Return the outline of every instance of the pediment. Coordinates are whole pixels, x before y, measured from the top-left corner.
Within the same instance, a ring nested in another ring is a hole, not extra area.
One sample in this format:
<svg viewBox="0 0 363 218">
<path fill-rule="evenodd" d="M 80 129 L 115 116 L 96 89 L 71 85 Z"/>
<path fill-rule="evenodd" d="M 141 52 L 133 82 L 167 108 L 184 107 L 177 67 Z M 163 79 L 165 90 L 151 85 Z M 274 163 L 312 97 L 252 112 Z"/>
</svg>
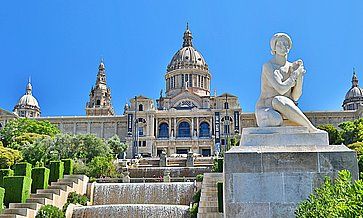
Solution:
<svg viewBox="0 0 363 218">
<path fill-rule="evenodd" d="M 195 108 L 193 107 L 201 108 L 202 102 L 202 98 L 199 96 L 193 93 L 186 91 L 184 92 L 182 92 L 175 96 L 171 99 L 171 107 L 176 108 Z"/>
</svg>

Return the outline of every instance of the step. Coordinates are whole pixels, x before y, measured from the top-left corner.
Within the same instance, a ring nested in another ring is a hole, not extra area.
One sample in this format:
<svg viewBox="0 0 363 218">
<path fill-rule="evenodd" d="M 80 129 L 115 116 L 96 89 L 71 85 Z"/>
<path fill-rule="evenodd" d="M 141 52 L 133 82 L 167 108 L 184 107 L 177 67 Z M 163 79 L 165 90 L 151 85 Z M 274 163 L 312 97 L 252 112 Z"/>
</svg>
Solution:
<svg viewBox="0 0 363 218">
<path fill-rule="evenodd" d="M 54 200 L 54 195 L 56 194 L 52 193 L 40 193 L 36 194 L 32 194 L 31 193 L 30 198 L 47 198 L 53 200 Z"/>
<path fill-rule="evenodd" d="M 43 205 L 36 203 L 10 203 L 9 206 L 9 208 L 27 208 L 35 210 L 41 209 L 39 208 Z"/>
<path fill-rule="evenodd" d="M 51 182 L 51 186 L 66 185 L 72 188 L 73 188 L 74 185 L 76 185 L 75 182 L 69 181 L 61 181 L 63 180 L 56 182 Z"/>
<path fill-rule="evenodd" d="M 58 179 L 58 182 L 70 182 L 78 184 L 81 180 L 77 178 L 61 178 L 63 179 Z"/>
<path fill-rule="evenodd" d="M 203 195 L 202 197 L 201 195 L 200 201 L 218 201 L 218 197 L 216 196 L 207 196 Z"/>
<path fill-rule="evenodd" d="M 30 198 L 25 201 L 28 203 L 36 203 L 44 205 L 50 204 L 54 203 L 52 202 L 54 201 L 47 198 Z"/>
<path fill-rule="evenodd" d="M 15 214 L 27 217 L 35 217 L 36 210 L 34 210 L 27 208 L 8 208 L 10 209 L 5 209 L 3 213 L 6 214 Z"/>
<path fill-rule="evenodd" d="M 210 213 L 199 213 L 197 214 L 197 218 L 223 218 L 223 213 L 216 212 L 212 212 Z"/>
<path fill-rule="evenodd" d="M 218 209 L 218 201 L 200 201 L 199 204 L 199 208 L 202 207 L 217 207 Z"/>
<path fill-rule="evenodd" d="M 28 218 L 25 216 L 14 214 L 0 214 L 0 218 Z"/>
<path fill-rule="evenodd" d="M 69 192 L 73 190 L 73 187 L 71 187 L 67 184 L 59 184 L 51 182 L 53 183 L 49 186 L 48 185 L 48 189 L 60 189 L 64 191 Z"/>
<path fill-rule="evenodd" d="M 218 212 L 218 207 L 199 207 L 198 210 L 198 214 L 199 212 L 203 213 L 216 212 Z"/>
<path fill-rule="evenodd" d="M 46 189 L 43 189 L 37 190 L 37 194 L 40 193 L 38 194 L 47 193 L 53 193 L 59 195 L 60 195 L 62 190 L 54 187 Z"/>
<path fill-rule="evenodd" d="M 84 175 L 64 175 L 64 178 L 75 178 L 79 179 L 83 181 L 88 177 Z"/>
</svg>

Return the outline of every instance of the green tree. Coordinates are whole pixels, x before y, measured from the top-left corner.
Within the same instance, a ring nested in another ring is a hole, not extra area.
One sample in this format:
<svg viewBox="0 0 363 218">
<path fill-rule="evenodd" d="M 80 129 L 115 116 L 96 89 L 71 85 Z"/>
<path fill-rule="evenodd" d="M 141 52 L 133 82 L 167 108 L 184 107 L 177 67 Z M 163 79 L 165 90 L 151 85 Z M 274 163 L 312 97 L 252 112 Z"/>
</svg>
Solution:
<svg viewBox="0 0 363 218">
<path fill-rule="evenodd" d="M 339 125 L 339 126 L 342 130 L 342 136 L 345 145 L 351 144 L 358 141 L 363 141 L 363 118 L 358 119 L 353 121 L 347 121 L 340 124 Z"/>
<path fill-rule="evenodd" d="M 4 147 L 3 148 L 1 141 L 0 143 L 0 168 L 2 169 L 9 168 L 13 165 L 21 160 L 22 160 L 22 156 L 20 152 L 17 150 L 12 149 Z"/>
<path fill-rule="evenodd" d="M 328 132 L 329 138 L 329 144 L 333 145 L 337 145 L 342 143 L 344 141 L 342 135 L 342 131 L 340 131 L 335 127 L 331 124 L 324 124 L 326 125 L 322 125 L 318 126 L 318 128 L 327 132 Z"/>
<path fill-rule="evenodd" d="M 117 135 L 114 135 L 114 136 L 110 138 L 107 140 L 107 144 L 111 149 L 113 153 L 116 157 L 120 154 L 126 151 L 128 146 L 127 145 L 126 143 L 122 143 Z"/>
<path fill-rule="evenodd" d="M 5 146 L 7 146 L 13 143 L 17 143 L 16 139 L 26 133 L 34 133 L 40 135 L 47 135 L 52 137 L 58 133 L 60 133 L 60 131 L 56 126 L 52 124 L 48 121 L 40 121 L 32 119 L 24 118 L 20 118 L 18 119 L 12 120 L 7 123 L 1 131 L 0 129 L 0 135 L 3 141 Z"/>
<path fill-rule="evenodd" d="M 357 155 L 359 170 L 362 174 L 363 172 L 363 142 L 356 142 L 351 144 L 350 144 L 347 146 L 351 149 L 355 150 L 357 153 Z"/>
<path fill-rule="evenodd" d="M 324 183 L 320 188 L 315 189 L 315 193 L 310 195 L 309 199 L 306 200 L 300 203 L 295 213 L 298 218 L 343 217 L 362 217 L 363 205 L 363 180 L 357 180 L 352 183 L 352 178 L 350 172 L 345 170 L 339 172 L 338 177 L 333 183 L 330 178 L 326 178 Z"/>
<path fill-rule="evenodd" d="M 116 170 L 115 166 L 112 162 L 112 159 L 105 157 L 95 157 L 89 164 L 89 176 L 97 178 L 108 177 L 114 177 L 116 174 Z"/>
</svg>

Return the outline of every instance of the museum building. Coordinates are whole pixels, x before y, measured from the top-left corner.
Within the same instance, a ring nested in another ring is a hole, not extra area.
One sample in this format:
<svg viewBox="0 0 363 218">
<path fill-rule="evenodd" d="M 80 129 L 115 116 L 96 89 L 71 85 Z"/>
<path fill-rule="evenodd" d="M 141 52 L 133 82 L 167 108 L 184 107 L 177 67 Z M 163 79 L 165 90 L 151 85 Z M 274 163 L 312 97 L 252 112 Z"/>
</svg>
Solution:
<svg viewBox="0 0 363 218">
<path fill-rule="evenodd" d="M 4 126 L 8 120 L 20 117 L 29 117 L 41 120 L 47 120 L 58 126 L 63 133 L 78 134 L 94 134 L 100 137 L 109 138 L 117 134 L 121 140 L 129 144 L 127 155 L 129 157 L 140 154 L 146 157 L 156 157 L 164 150 L 168 155 L 177 154 L 185 154 L 190 151 L 206 156 L 212 155 L 229 144 L 233 144 L 238 141 L 243 128 L 256 126 L 254 113 L 248 112 L 242 112 L 237 96 L 227 93 L 219 95 L 215 92 L 211 94 L 210 86 L 212 77 L 208 64 L 201 54 L 194 46 L 192 33 L 187 26 L 183 36 L 182 47 L 175 53 L 166 69 L 165 78 L 165 93 L 161 92 L 160 97 L 156 100 L 140 95 L 130 99 L 129 103 L 125 105 L 123 115 L 116 115 L 111 102 L 111 89 L 107 85 L 105 64 L 102 59 L 99 65 L 96 81 L 89 94 L 89 100 L 86 104 L 86 116 L 72 116 L 40 117 L 40 107 L 36 99 L 32 94 L 32 86 L 30 81 L 27 83 L 25 95 L 21 97 L 19 101 L 14 108 L 13 113 L 0 109 L 0 129 Z M 342 122 L 362 117 L 363 91 L 358 85 L 358 79 L 354 71 L 352 82 L 352 87 L 348 92 L 343 103 L 343 111 L 320 111 L 304 112 L 314 125 L 329 124 L 337 125 Z"/>
</svg>

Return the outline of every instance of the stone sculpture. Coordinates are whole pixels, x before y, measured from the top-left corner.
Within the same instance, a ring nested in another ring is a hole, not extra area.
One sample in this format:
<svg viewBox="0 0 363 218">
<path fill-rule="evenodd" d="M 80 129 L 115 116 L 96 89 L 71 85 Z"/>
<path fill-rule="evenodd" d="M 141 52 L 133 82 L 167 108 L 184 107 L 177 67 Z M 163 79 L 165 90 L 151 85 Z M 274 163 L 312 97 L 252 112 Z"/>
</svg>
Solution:
<svg viewBox="0 0 363 218">
<path fill-rule="evenodd" d="M 319 132 L 302 112 L 295 103 L 300 97 L 302 93 L 303 78 L 306 71 L 304 68 L 303 61 L 299 60 L 291 63 L 287 59 L 288 54 L 292 46 L 291 38 L 286 33 L 276 33 L 270 40 L 271 53 L 273 54 L 273 58 L 263 65 L 261 79 L 261 94 L 256 106 L 255 113 L 258 127 L 275 127 L 282 126 L 284 118 L 285 118 L 301 126 L 307 127 L 309 132 Z"/>
</svg>

